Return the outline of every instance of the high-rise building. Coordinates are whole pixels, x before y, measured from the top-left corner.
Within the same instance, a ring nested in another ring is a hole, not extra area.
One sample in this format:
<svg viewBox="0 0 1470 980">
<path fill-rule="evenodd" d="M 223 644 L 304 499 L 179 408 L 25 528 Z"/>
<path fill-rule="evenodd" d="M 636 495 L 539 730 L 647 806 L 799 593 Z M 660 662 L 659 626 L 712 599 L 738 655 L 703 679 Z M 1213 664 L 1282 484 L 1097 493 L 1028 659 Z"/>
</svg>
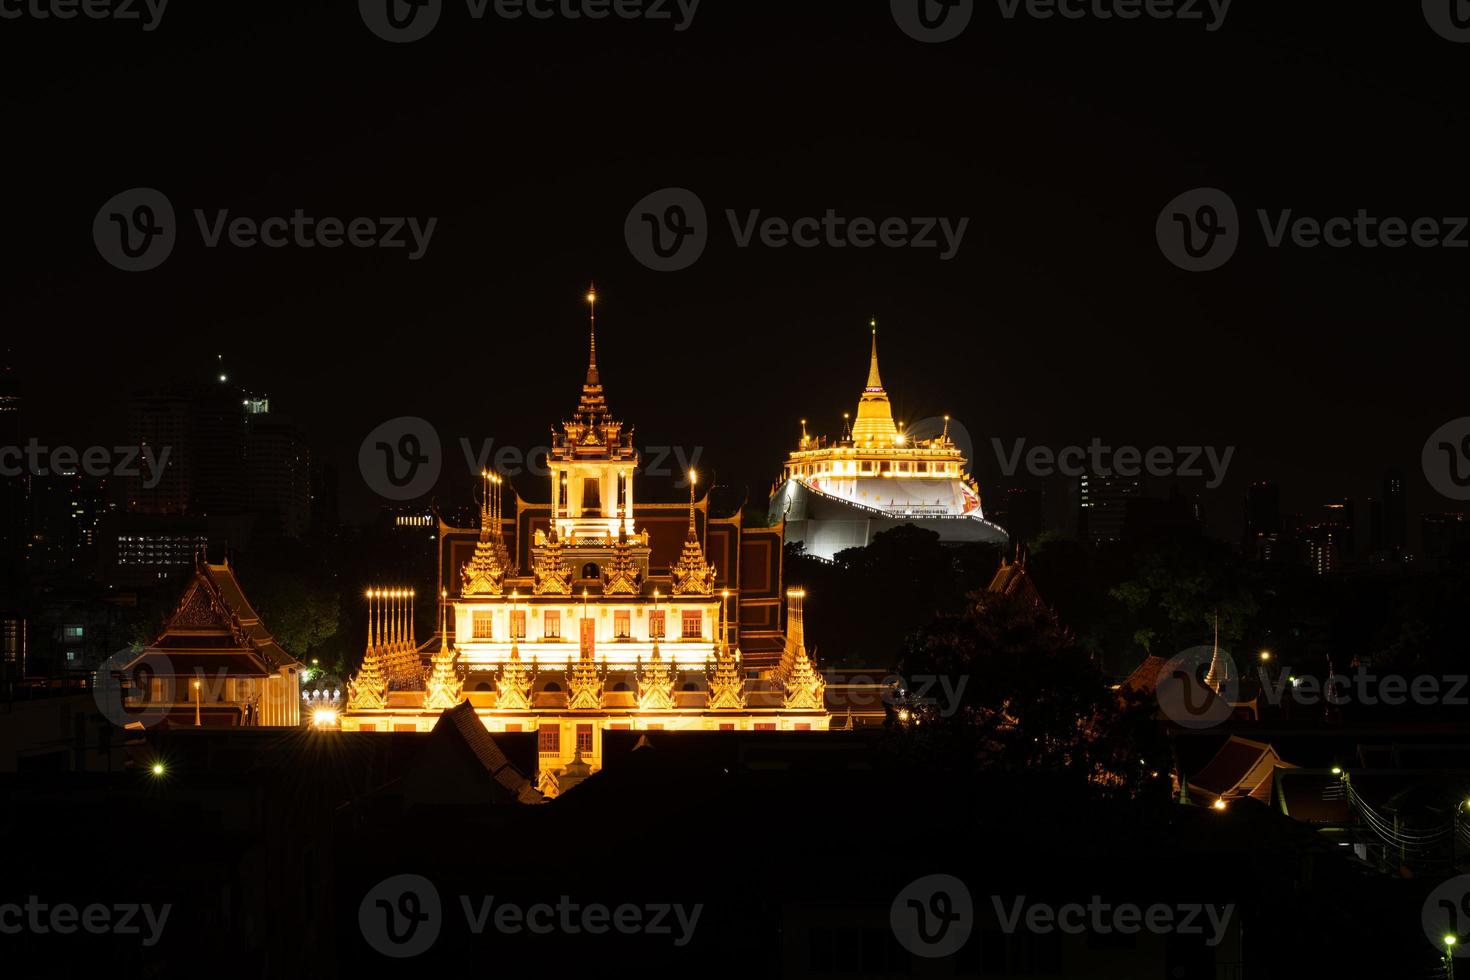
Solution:
<svg viewBox="0 0 1470 980">
<path fill-rule="evenodd" d="M 103 519 L 114 507 L 109 498 L 109 483 L 107 479 L 73 472 L 52 472 L 31 479 L 31 545 L 29 559 L 32 570 L 41 573 L 81 572 L 90 570 L 95 564 Z"/>
<path fill-rule="evenodd" d="M 193 461 L 192 446 L 192 402 L 185 393 L 154 391 L 136 394 L 130 399 L 127 411 L 129 441 L 132 446 L 149 451 L 160 467 L 162 473 L 151 473 L 147 467 L 140 467 L 138 475 L 126 478 L 126 508 L 129 512 L 151 514 L 187 514 L 190 508 Z"/>
<path fill-rule="evenodd" d="M 245 462 L 247 474 L 244 483 L 248 493 L 248 510 L 276 523 L 280 532 L 288 537 L 299 538 L 305 534 L 311 522 L 311 474 L 310 453 L 301 431 L 290 418 L 269 412 L 267 408 L 246 414 Z"/>
<path fill-rule="evenodd" d="M 1079 535 L 1095 544 L 1122 540 L 1129 501 L 1140 496 L 1141 483 L 1136 479 L 1114 477 L 1104 478 L 1085 473 L 1078 478 Z"/>
<path fill-rule="evenodd" d="M 1336 498 L 1323 504 L 1321 524 L 1334 526 L 1341 556 L 1348 559 L 1356 557 L 1355 514 L 1354 501 L 1350 498 Z"/>
<path fill-rule="evenodd" d="M 1006 491 L 1003 504 L 1005 516 L 1002 520 L 997 514 L 997 522 L 1006 528 L 1010 533 L 1012 551 L 1019 551 L 1034 543 L 1045 529 L 1044 506 L 1044 494 L 1040 489 L 1011 488 Z"/>
<path fill-rule="evenodd" d="M 1248 488 L 1245 501 L 1245 527 L 1243 536 L 1242 549 L 1247 558 L 1262 561 L 1280 560 L 1280 556 L 1283 527 L 1280 503 L 1280 492 L 1277 484 L 1265 481 L 1257 481 Z"/>
<path fill-rule="evenodd" d="M 1384 474 L 1380 504 L 1381 536 L 1381 549 L 1392 559 L 1402 558 L 1407 550 L 1407 534 L 1408 522 L 1403 473 L 1396 469 L 1391 469 Z"/>
<path fill-rule="evenodd" d="M 1421 514 L 1421 535 L 1424 558 L 1426 562 L 1442 564 L 1455 560 L 1463 560 L 1470 556 L 1470 522 L 1464 512 L 1438 512 Z"/>
</svg>

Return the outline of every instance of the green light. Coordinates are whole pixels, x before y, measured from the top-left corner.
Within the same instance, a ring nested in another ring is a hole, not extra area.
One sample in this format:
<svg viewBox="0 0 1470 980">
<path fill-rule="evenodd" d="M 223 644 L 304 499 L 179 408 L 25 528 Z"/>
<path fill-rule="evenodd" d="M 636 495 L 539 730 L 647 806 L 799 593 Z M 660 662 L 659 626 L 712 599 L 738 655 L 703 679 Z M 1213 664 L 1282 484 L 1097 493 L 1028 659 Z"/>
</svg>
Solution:
<svg viewBox="0 0 1470 980">
<path fill-rule="evenodd" d="M 1457 942 L 1457 937 L 1454 935 L 1447 935 L 1443 937 L 1443 941 L 1446 946 L 1454 946 Z"/>
<path fill-rule="evenodd" d="M 1330 770 L 1333 775 L 1341 775 L 1342 771 L 1341 767 L 1335 766 Z"/>
</svg>

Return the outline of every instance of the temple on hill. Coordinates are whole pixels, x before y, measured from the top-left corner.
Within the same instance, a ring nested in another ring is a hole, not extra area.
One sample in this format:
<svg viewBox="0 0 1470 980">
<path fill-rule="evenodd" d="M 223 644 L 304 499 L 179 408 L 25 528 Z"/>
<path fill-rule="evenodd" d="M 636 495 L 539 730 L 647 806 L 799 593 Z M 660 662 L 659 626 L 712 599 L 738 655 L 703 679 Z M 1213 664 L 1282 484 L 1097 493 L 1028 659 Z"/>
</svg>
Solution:
<svg viewBox="0 0 1470 980">
<path fill-rule="evenodd" d="M 344 731 L 431 731 L 441 713 L 467 700 L 490 732 L 538 732 L 543 790 L 552 793 L 600 766 L 604 730 L 819 730 L 830 726 L 823 683 L 804 644 L 800 591 L 788 595 L 789 621 L 783 630 L 782 527 L 744 528 L 741 513 L 717 517 L 691 469 L 687 503 L 638 502 L 639 457 L 629 429 L 611 413 L 597 363 L 596 294 L 590 290 L 588 364 L 576 410 L 552 430 L 547 503 L 527 502 L 496 472 L 482 473 L 479 527 L 457 528 L 439 521 L 439 629 L 420 647 L 399 610 L 406 590 L 372 590 L 369 644 L 338 722 Z"/>
<path fill-rule="evenodd" d="M 797 448 L 789 454 L 780 484 L 772 492 L 770 507 L 771 519 L 784 521 L 786 541 L 802 542 L 807 553 L 827 560 L 843 549 L 865 546 L 876 533 L 908 523 L 937 532 L 945 543 L 982 542 L 1007 543 L 1007 532 L 984 518 L 979 490 L 962 451 L 950 437 L 948 416 L 940 433 L 932 438 L 912 438 L 896 420 L 879 371 L 876 326 L 873 322 L 868 376 L 854 416 L 844 412 L 844 432 L 835 440 L 807 434 L 805 419 Z"/>
</svg>

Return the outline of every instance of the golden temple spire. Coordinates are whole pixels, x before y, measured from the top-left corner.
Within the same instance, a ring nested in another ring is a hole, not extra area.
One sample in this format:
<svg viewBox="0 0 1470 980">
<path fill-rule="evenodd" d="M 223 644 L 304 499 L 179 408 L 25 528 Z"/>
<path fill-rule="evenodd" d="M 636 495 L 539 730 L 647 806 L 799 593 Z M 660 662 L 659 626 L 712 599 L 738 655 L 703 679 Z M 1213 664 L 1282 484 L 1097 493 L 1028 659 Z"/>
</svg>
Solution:
<svg viewBox="0 0 1470 980">
<path fill-rule="evenodd" d="M 870 362 L 870 368 L 867 381 L 866 390 L 872 392 L 881 392 L 883 388 L 879 371 L 879 365 L 876 341 L 876 319 L 872 319 L 870 323 L 872 334 Z"/>
<path fill-rule="evenodd" d="M 694 490 L 698 475 L 692 468 L 689 472 L 690 495 L 688 535 L 678 562 L 671 568 L 672 590 L 675 595 L 708 595 L 712 593 L 715 574 L 714 566 L 706 562 L 704 550 L 696 534 Z"/>
<path fill-rule="evenodd" d="M 870 356 L 870 366 L 866 385 L 860 397 L 855 420 L 850 431 L 850 438 L 855 445 L 862 447 L 886 447 L 899 444 L 899 433 L 894 421 L 889 397 L 883 387 L 879 371 L 876 341 L 876 319 L 869 321 L 872 334 Z"/>
<path fill-rule="evenodd" d="M 460 676 L 455 666 L 455 655 L 447 643 L 446 611 L 447 607 L 447 591 L 441 591 L 441 648 L 433 657 L 431 673 L 426 684 L 424 710 L 446 710 L 454 707 L 462 700 L 464 678 Z"/>
<path fill-rule="evenodd" d="M 597 298 L 595 287 L 595 283 L 590 283 L 586 298 L 589 310 L 589 364 L 586 382 L 588 386 L 600 385 L 596 361 L 595 306 Z"/>
</svg>

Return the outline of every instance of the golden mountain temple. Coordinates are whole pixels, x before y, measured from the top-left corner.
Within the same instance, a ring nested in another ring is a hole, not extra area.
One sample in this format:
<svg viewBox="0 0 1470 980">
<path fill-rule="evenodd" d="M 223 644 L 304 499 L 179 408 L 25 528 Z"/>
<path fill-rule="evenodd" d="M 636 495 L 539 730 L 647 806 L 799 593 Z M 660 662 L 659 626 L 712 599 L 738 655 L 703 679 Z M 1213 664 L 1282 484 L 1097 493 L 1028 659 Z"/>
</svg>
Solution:
<svg viewBox="0 0 1470 980">
<path fill-rule="evenodd" d="M 908 523 L 937 532 L 944 543 L 989 542 L 1005 545 L 1008 533 L 985 519 L 978 487 L 970 473 L 968 459 L 950 436 L 949 416 L 944 417 L 942 430 L 930 439 L 912 436 L 893 416 L 891 402 L 880 376 L 875 322 L 873 323 L 868 378 L 859 398 L 855 418 L 844 412 L 844 431 L 838 440 L 807 434 L 805 419 L 797 449 L 789 454 L 780 485 L 771 491 L 770 516 L 784 524 L 786 540 L 803 543 L 807 553 L 827 560 L 843 549 L 866 546 L 876 533 Z"/>
</svg>

